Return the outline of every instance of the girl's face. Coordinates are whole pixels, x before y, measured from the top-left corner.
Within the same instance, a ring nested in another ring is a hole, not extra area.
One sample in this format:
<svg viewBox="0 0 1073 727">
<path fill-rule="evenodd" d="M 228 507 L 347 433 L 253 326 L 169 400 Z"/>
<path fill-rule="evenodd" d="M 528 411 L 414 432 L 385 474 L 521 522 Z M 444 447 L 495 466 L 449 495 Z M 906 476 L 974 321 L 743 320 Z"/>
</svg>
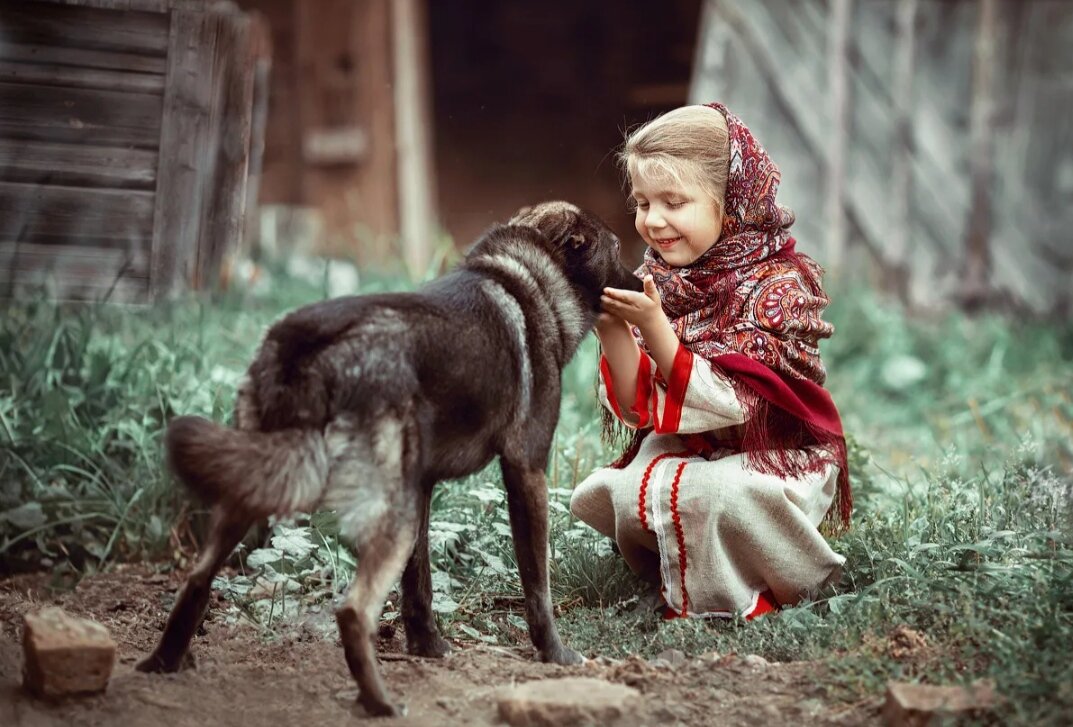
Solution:
<svg viewBox="0 0 1073 727">
<path fill-rule="evenodd" d="M 722 232 L 723 216 L 719 206 L 703 189 L 696 185 L 679 185 L 670 181 L 654 183 L 639 178 L 634 181 L 632 196 L 636 204 L 635 227 L 646 243 L 670 265 L 677 267 L 685 266 L 694 262 L 717 242 Z"/>
</svg>

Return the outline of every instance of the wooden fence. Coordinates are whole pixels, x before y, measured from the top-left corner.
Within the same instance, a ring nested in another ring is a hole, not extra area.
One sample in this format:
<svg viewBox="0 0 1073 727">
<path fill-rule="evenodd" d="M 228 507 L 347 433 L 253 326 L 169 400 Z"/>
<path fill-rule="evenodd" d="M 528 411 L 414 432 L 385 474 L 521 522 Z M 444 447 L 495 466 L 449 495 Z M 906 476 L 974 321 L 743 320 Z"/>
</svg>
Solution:
<svg viewBox="0 0 1073 727">
<path fill-rule="evenodd" d="M 255 21 L 232 6 L 185 0 L 0 0 L 0 276 L 0 294 L 12 295 L 43 282 L 60 298 L 85 298 L 140 302 L 210 283 L 217 276 L 227 248 L 241 239 L 247 204 L 247 172 L 250 161 L 251 137 L 255 60 L 266 51 Z"/>
<path fill-rule="evenodd" d="M 985 295 L 1056 315 L 1071 310 L 1073 269 L 1073 97 L 1073 4 L 1065 0 L 705 0 L 691 95 L 693 102 L 722 99 L 748 122 L 784 170 L 780 199 L 795 209 L 802 248 L 814 253 L 828 268 L 854 274 L 867 269 L 875 282 L 922 306 Z"/>
</svg>

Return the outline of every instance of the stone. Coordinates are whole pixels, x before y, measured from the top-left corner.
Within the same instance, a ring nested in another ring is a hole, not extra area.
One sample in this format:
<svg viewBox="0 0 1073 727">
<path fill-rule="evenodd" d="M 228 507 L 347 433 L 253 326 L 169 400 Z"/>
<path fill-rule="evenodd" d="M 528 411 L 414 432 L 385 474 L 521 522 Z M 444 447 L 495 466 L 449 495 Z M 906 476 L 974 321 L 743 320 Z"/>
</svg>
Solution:
<svg viewBox="0 0 1073 727">
<path fill-rule="evenodd" d="M 71 616 L 58 607 L 49 607 L 24 617 L 23 634 L 24 667 L 23 674 L 23 687 L 37 696 L 53 697 L 105 691 L 116 660 L 116 644 L 105 627 L 91 620 Z"/>
<path fill-rule="evenodd" d="M 682 666 L 687 663 L 687 658 L 682 651 L 673 648 L 665 650 L 659 654 L 657 656 L 653 663 L 660 661 L 666 662 L 672 668 L 676 668 Z"/>
<path fill-rule="evenodd" d="M 769 666 L 769 662 L 764 658 L 755 654 L 749 654 L 741 658 L 741 663 L 750 668 L 763 668 Z"/>
<path fill-rule="evenodd" d="M 634 713 L 640 704 L 641 694 L 634 688 L 593 678 L 580 677 L 531 681 L 502 691 L 498 697 L 499 717 L 514 727 L 566 727 L 613 724 L 624 716 Z"/>
<path fill-rule="evenodd" d="M 893 682 L 888 684 L 883 714 L 884 724 L 890 727 L 916 727 L 940 722 L 944 719 L 955 718 L 978 717 L 991 710 L 1000 702 L 994 690 L 994 684 L 987 680 L 979 680 L 969 687 L 953 686 L 939 686 L 909 683 Z"/>
</svg>

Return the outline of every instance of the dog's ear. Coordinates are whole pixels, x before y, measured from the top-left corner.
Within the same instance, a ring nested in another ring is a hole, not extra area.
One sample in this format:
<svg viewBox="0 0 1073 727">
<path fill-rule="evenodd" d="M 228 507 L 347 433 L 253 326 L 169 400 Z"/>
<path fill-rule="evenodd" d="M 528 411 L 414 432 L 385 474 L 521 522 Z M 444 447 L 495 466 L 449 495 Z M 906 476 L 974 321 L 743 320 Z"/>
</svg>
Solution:
<svg viewBox="0 0 1073 727">
<path fill-rule="evenodd" d="M 579 232 L 572 232 L 566 239 L 566 244 L 575 249 L 583 247 L 588 243 L 587 237 L 583 234 Z"/>
<path fill-rule="evenodd" d="M 567 202 L 546 202 L 530 207 L 523 208 L 510 220 L 509 224 L 531 227 L 537 230 L 550 241 L 561 247 L 571 246 L 578 247 L 586 242 L 585 238 L 579 234 L 577 229 L 581 220 L 581 214 L 577 207 Z"/>
</svg>

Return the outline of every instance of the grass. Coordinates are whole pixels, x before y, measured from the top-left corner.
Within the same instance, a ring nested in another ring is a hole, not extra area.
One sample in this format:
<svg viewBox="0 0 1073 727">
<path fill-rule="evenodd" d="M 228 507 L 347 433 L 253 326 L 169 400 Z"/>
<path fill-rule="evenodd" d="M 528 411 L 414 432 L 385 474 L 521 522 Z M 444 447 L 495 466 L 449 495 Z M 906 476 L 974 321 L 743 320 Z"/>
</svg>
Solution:
<svg viewBox="0 0 1073 727">
<path fill-rule="evenodd" d="M 833 545 L 849 559 L 841 586 L 821 599 L 754 622 L 660 622 L 638 602 L 642 589 L 604 539 L 570 518 L 566 505 L 575 483 L 611 457 L 601 442 L 592 387 L 596 350 L 590 338 L 564 374 L 563 413 L 548 477 L 551 494 L 554 594 L 565 639 L 587 653 L 655 655 L 665 648 L 759 654 L 773 660 L 820 660 L 828 667 L 827 687 L 836 698 L 851 700 L 877 694 L 891 677 L 947 684 L 991 677 L 1007 699 L 999 718 L 1016 724 L 1060 723 L 1073 708 L 1073 487 L 1073 327 L 946 315 L 927 320 L 910 318 L 866 292 L 844 291 L 828 313 L 838 332 L 825 348 L 831 388 L 851 434 L 857 506 L 854 528 Z M 268 322 L 293 306 L 323 297 L 323 286 L 282 280 L 268 296 L 245 291 L 146 309 L 57 305 L 41 301 L 5 304 L 0 326 L 0 569 L 73 568 L 86 573 L 122 560 L 161 559 L 182 563 L 197 547 L 197 507 L 172 485 L 161 466 L 159 439 L 166 420 L 176 413 L 198 413 L 224 420 L 230 411 L 236 382 Z M 525 642 L 520 595 L 498 469 L 493 468 L 436 490 L 431 532 L 437 609 L 443 628 L 453 636 L 497 643 Z M 242 570 L 221 577 L 216 584 L 269 636 L 302 604 L 327 601 L 343 587 L 356 566 L 328 512 L 274 525 L 270 542 L 244 553 Z M 363 291 L 399 288 L 397 279 L 363 280 Z M 907 628 L 921 637 L 910 649 L 903 643 Z"/>
</svg>

